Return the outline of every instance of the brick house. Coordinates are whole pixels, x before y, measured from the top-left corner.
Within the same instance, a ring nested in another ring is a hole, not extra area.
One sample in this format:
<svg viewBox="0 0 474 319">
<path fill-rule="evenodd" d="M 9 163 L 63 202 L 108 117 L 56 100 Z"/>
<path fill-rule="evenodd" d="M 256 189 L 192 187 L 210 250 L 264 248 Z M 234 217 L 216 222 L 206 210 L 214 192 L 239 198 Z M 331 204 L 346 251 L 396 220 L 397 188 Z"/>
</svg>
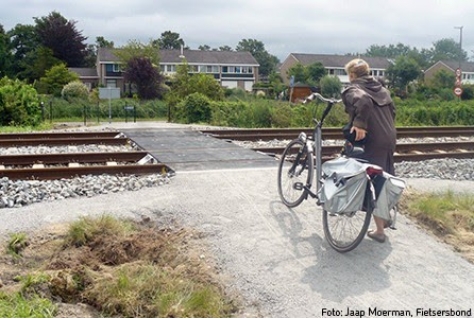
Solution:
<svg viewBox="0 0 474 319">
<path fill-rule="evenodd" d="M 258 81 L 258 71 L 259 65 L 250 52 L 218 51 L 184 50 L 160 50 L 160 70 L 165 75 L 171 75 L 175 73 L 178 65 L 182 64 L 184 58 L 191 69 L 190 73 L 205 73 L 214 77 L 223 87 L 232 88 L 241 88 L 247 91 L 251 91 L 254 83 Z M 105 48 L 100 48 L 97 55 L 97 59 L 96 68 L 89 69 L 77 68 L 70 68 L 70 70 L 77 73 L 82 81 L 91 88 L 99 86 L 120 88 L 123 92 L 126 88 L 124 81 L 119 59 L 113 52 L 117 49 Z"/>
<path fill-rule="evenodd" d="M 424 82 L 429 83 L 435 74 L 441 70 L 446 70 L 444 71 L 455 73 L 456 69 L 460 67 L 459 61 L 438 61 L 426 70 L 424 72 Z M 461 62 L 461 71 L 462 69 L 461 82 L 463 84 L 474 84 L 474 62 Z M 454 88 L 454 82 L 453 85 Z"/>
<path fill-rule="evenodd" d="M 327 71 L 327 74 L 337 76 L 343 84 L 349 83 L 349 78 L 345 71 L 344 66 L 357 56 L 341 55 L 314 54 L 290 53 L 286 59 L 282 63 L 280 67 L 280 73 L 284 83 L 288 85 L 289 81 L 287 73 L 289 69 L 299 63 L 306 67 L 314 63 L 320 62 Z M 371 75 L 384 78 L 388 67 L 394 62 L 391 59 L 379 57 L 372 57 L 360 56 L 360 58 L 365 60 L 369 65 L 371 69 Z"/>
</svg>

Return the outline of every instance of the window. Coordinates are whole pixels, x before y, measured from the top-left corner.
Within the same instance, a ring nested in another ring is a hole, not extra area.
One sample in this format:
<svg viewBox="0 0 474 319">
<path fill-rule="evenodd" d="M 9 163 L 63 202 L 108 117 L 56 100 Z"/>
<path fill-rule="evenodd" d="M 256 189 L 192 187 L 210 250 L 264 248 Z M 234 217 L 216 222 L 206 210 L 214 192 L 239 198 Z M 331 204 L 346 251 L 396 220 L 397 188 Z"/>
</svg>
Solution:
<svg viewBox="0 0 474 319">
<path fill-rule="evenodd" d="M 166 72 L 176 72 L 176 65 L 166 65 Z"/>
<path fill-rule="evenodd" d="M 113 67 L 113 72 L 121 72 L 122 70 L 121 71 L 121 66 L 118 64 L 114 64 Z"/>
<path fill-rule="evenodd" d="M 252 67 L 242 67 L 242 73 L 248 74 L 252 74 L 253 72 L 253 71 Z"/>
<path fill-rule="evenodd" d="M 117 86 L 117 81 L 112 79 L 107 79 L 106 82 L 106 87 L 111 88 L 116 88 Z"/>
<path fill-rule="evenodd" d="M 219 66 L 211 65 L 207 65 L 205 66 L 200 66 L 200 72 L 207 73 L 219 73 Z"/>
</svg>

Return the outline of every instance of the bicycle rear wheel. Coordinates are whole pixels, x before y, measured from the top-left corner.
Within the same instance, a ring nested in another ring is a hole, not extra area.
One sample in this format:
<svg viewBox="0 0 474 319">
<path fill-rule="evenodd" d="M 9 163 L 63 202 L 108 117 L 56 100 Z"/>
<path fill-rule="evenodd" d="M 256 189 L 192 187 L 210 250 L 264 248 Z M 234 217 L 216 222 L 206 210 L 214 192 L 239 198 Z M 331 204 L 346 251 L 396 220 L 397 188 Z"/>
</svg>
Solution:
<svg viewBox="0 0 474 319">
<path fill-rule="evenodd" d="M 295 139 L 288 144 L 284 151 L 280 160 L 278 171 L 278 189 L 281 200 L 287 207 L 297 207 L 307 196 L 308 191 L 302 186 L 306 186 L 310 187 L 314 171 L 313 153 L 308 152 L 305 144 L 300 139 Z"/>
<path fill-rule="evenodd" d="M 337 251 L 342 253 L 350 251 L 357 247 L 365 236 L 369 226 L 371 218 L 371 212 L 363 211 L 358 211 L 350 213 L 330 213 L 323 209 L 323 228 L 326 239 L 330 246 Z"/>
</svg>

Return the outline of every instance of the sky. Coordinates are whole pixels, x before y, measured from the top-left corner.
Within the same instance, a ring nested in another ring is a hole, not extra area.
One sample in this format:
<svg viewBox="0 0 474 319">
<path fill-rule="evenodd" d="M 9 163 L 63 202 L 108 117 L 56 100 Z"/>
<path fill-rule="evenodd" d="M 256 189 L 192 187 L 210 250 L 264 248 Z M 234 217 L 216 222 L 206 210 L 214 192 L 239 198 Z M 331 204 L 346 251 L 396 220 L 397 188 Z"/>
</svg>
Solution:
<svg viewBox="0 0 474 319">
<path fill-rule="evenodd" d="M 462 48 L 468 53 L 468 57 L 474 57 L 474 1 L 468 0 L 191 0 L 55 0 L 1 0 L 0 23 L 7 32 L 18 24 L 34 24 L 34 17 L 45 17 L 55 10 L 68 20 L 75 21 L 76 29 L 92 44 L 99 35 L 119 47 L 132 40 L 148 43 L 152 39 L 158 39 L 165 30 L 178 33 L 188 47 L 195 50 L 201 45 L 209 45 L 212 49 L 227 45 L 234 49 L 242 39 L 254 39 L 262 42 L 268 52 L 283 61 L 292 53 L 329 54 L 365 53 L 371 45 L 395 45 L 399 43 L 420 49 L 431 49 L 436 41 L 447 38 L 462 42 Z"/>
</svg>

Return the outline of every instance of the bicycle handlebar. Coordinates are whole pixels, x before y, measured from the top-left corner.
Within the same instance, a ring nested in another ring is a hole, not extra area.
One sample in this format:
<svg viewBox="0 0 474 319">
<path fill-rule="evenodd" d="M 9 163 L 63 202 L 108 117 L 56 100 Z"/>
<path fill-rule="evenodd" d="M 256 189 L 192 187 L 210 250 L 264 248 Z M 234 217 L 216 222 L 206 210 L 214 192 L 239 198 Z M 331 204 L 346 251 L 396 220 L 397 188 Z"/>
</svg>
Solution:
<svg viewBox="0 0 474 319">
<path fill-rule="evenodd" d="M 305 104 L 309 101 L 311 101 L 315 99 L 313 98 L 318 98 L 319 100 L 333 104 L 339 103 L 343 100 L 340 99 L 328 98 L 323 97 L 321 94 L 317 93 L 313 93 L 307 97 L 306 98 L 303 102 L 303 104 Z"/>
</svg>

